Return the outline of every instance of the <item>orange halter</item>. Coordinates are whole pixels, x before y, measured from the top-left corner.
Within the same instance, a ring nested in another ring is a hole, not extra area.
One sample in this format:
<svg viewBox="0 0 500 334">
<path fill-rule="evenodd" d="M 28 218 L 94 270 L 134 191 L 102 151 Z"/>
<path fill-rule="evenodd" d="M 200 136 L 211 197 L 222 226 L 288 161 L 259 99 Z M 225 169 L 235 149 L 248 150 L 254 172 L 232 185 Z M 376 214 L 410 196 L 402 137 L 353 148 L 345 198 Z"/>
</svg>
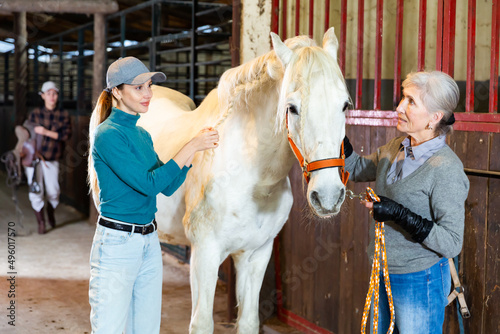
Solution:
<svg viewBox="0 0 500 334">
<path fill-rule="evenodd" d="M 341 156 L 338 158 L 334 158 L 318 160 L 311 162 L 307 162 L 303 157 L 290 135 L 288 127 L 288 111 L 286 114 L 286 124 L 288 135 L 288 140 L 293 151 L 300 164 L 306 182 L 309 182 L 310 177 L 310 173 L 314 171 L 326 168 L 339 167 L 339 170 L 343 184 L 346 185 L 348 181 L 350 173 L 345 170 L 345 161 L 344 146 L 342 141 L 341 150 Z"/>
</svg>

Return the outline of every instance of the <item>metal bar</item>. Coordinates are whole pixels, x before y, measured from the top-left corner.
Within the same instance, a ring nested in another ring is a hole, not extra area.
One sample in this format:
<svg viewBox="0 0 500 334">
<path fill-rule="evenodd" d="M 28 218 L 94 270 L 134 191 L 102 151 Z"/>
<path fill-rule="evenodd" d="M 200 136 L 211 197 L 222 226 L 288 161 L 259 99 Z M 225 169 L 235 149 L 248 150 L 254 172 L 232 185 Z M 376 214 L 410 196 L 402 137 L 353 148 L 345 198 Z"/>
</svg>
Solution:
<svg viewBox="0 0 500 334">
<path fill-rule="evenodd" d="M 286 39 L 287 37 L 287 21 L 288 7 L 287 0 L 282 0 L 282 13 L 281 17 L 282 27 L 282 34 L 281 32 L 282 39 Z"/>
<path fill-rule="evenodd" d="M 271 21 L 272 19 L 271 26 L 271 31 L 277 34 L 279 34 L 279 0 L 272 0 L 272 12 Z"/>
<path fill-rule="evenodd" d="M 80 29 L 84 28 L 88 28 L 91 29 L 93 25 L 93 22 L 89 22 L 91 23 L 84 24 L 80 26 L 66 30 L 60 33 L 49 36 L 49 37 L 37 40 L 37 44 L 42 45 L 46 45 L 48 41 L 52 39 L 56 39 L 66 35 L 75 33 Z"/>
<path fill-rule="evenodd" d="M 231 58 L 227 58 L 225 59 L 217 60 L 200 62 L 196 62 L 196 66 L 218 65 L 225 63 L 229 66 L 231 65 Z M 165 63 L 160 66 L 157 66 L 157 70 L 164 68 L 186 68 L 191 66 L 191 62 L 185 63 L 181 63 L 177 62 L 175 63 Z"/>
<path fill-rule="evenodd" d="M 314 34 L 313 28 L 314 30 L 314 0 L 309 0 L 309 19 L 308 32 L 310 37 L 313 37 L 313 32 Z"/>
<path fill-rule="evenodd" d="M 362 91 L 363 69 L 363 45 L 364 23 L 364 0 L 358 0 L 358 14 L 357 49 L 357 67 L 356 82 L 356 86 L 355 109 L 361 109 L 362 99 Z"/>
<path fill-rule="evenodd" d="M 199 17 L 212 14 L 214 13 L 218 13 L 220 11 L 230 10 L 232 9 L 232 5 L 226 5 L 222 7 L 220 7 L 210 8 L 203 11 L 200 11 L 196 13 L 196 16 Z"/>
<path fill-rule="evenodd" d="M 325 0 L 325 22 L 324 29 L 325 33 L 329 28 L 330 26 L 330 0 Z"/>
<path fill-rule="evenodd" d="M 129 14 L 148 7 L 155 3 L 160 3 L 176 5 L 180 5 L 191 6 L 193 1 L 166 0 L 152 0 L 150 1 L 142 2 L 137 5 L 130 7 L 119 12 L 108 15 L 106 19 L 112 19 L 116 18 L 122 14 Z M 206 2 L 199 2 L 198 5 L 200 7 L 223 7 L 228 5 L 224 3 Z"/>
<path fill-rule="evenodd" d="M 150 67 L 149 65 L 151 71 L 156 71 L 156 69 L 160 64 L 161 60 L 161 56 L 157 55 L 157 41 L 155 37 L 161 34 L 161 3 L 153 3 L 151 6 L 151 37 L 149 46 L 150 56 Z"/>
<path fill-rule="evenodd" d="M 105 28 L 104 44 L 106 49 L 104 53 L 104 65 L 102 68 L 103 74 L 102 79 L 103 77 L 102 87 L 106 87 L 107 85 L 106 78 L 106 74 L 108 66 L 107 67 L 108 61 L 108 51 L 107 53 L 108 46 L 109 26 L 109 20 L 108 22 L 105 18 L 104 22 Z"/>
<path fill-rule="evenodd" d="M 194 100 L 194 98 L 197 92 L 197 85 L 195 79 L 197 76 L 197 69 L 196 65 L 197 57 L 197 52 L 196 48 L 197 40 L 197 33 L 196 35 L 197 23 L 196 16 L 198 0 L 192 0 L 192 8 L 191 17 L 192 21 L 191 34 L 191 45 L 190 56 L 191 63 L 190 70 L 189 74 L 190 74 L 189 78 L 190 82 L 189 87 L 189 94 L 190 98 Z"/>
<path fill-rule="evenodd" d="M 444 14 L 443 19 L 444 23 L 443 28 L 443 54 L 442 61 L 443 71 L 453 77 L 454 75 L 454 64 L 455 42 L 456 11 L 456 0 L 444 0 Z"/>
<path fill-rule="evenodd" d="M 300 0 L 296 0 L 295 3 L 295 34 L 296 36 L 300 34 Z"/>
<path fill-rule="evenodd" d="M 200 79 L 196 79 L 197 84 L 198 83 L 211 82 L 218 82 L 220 78 L 218 77 L 212 77 L 210 78 Z"/>
<path fill-rule="evenodd" d="M 489 95 L 489 113 L 497 113 L 498 109 L 498 75 L 499 70 L 498 66 L 499 60 L 499 54 L 500 14 L 500 0 L 493 0 L 492 5 L 492 30 L 491 53 L 490 78 Z"/>
<path fill-rule="evenodd" d="M 393 100 L 393 104 L 394 108 L 398 105 L 400 100 L 401 94 L 401 74 L 402 52 L 403 21 L 404 5 L 404 0 L 398 0 L 397 4 L 396 25 L 395 50 L 394 63 L 394 67 Z M 419 63 L 420 61 L 420 43 L 419 45 Z M 421 3 L 426 1 L 427 0 L 422 0 Z M 420 41 L 420 35 L 419 37 L 419 43 Z M 421 12 L 419 16 L 421 17 Z"/>
<path fill-rule="evenodd" d="M 381 107 L 381 101 L 380 103 L 381 95 L 381 73 L 382 55 L 383 19 L 383 0 L 377 0 L 376 29 L 375 57 L 374 80 L 375 80 L 374 91 L 374 102 L 373 106 L 374 110 L 379 110 Z"/>
<path fill-rule="evenodd" d="M 467 67 L 466 90 L 466 96 L 465 111 L 470 112 L 474 111 L 474 94 L 475 66 L 475 51 L 476 29 L 476 4 L 477 0 L 468 0 L 468 20 L 467 53 Z"/>
<path fill-rule="evenodd" d="M 9 58 L 12 53 L 10 52 L 5 52 L 4 54 L 3 52 L 4 60 L 4 93 L 3 91 L 4 97 L 4 105 L 7 105 L 7 103 L 9 99 L 9 81 L 10 83 L 9 76 Z"/>
<path fill-rule="evenodd" d="M 78 32 L 78 54 L 79 56 L 77 60 L 77 92 L 76 96 L 77 102 L 77 115 L 83 114 L 85 97 L 83 87 L 84 89 L 84 67 L 83 58 L 84 50 L 83 46 L 84 42 L 84 35 L 85 31 L 81 28 Z"/>
<path fill-rule="evenodd" d="M 196 46 L 196 50 L 210 49 L 222 45 L 230 43 L 227 41 L 221 41 L 219 42 L 209 43 Z M 177 52 L 186 51 L 190 51 L 192 47 L 188 46 L 190 47 L 174 48 L 174 49 L 158 51 L 159 54 L 163 54 Z M 217 50 L 215 49 L 211 51 L 215 51 L 224 52 L 223 50 Z"/>
<path fill-rule="evenodd" d="M 163 82 L 168 83 L 189 83 L 191 82 L 189 78 L 187 79 L 168 79 L 165 81 Z"/>
<path fill-rule="evenodd" d="M 33 74 L 34 78 L 33 83 L 33 90 L 34 92 L 38 92 L 39 90 L 39 61 L 38 59 L 39 55 L 38 44 L 34 44 L 36 45 L 33 45 L 34 55 L 34 60 L 33 58 L 34 64 L 34 69 Z"/>
<path fill-rule="evenodd" d="M 63 109 L 64 91 L 64 80 L 63 82 L 64 76 L 64 71 L 63 50 L 63 39 L 62 34 L 59 38 L 59 90 L 59 95 L 60 97 L 58 102 L 60 107 L 58 108 Z"/>
<path fill-rule="evenodd" d="M 120 16 L 120 41 L 121 45 L 120 54 L 121 57 L 125 57 L 126 55 L 124 42 L 125 42 L 126 21 L 126 17 L 125 14 L 124 14 Z"/>
<path fill-rule="evenodd" d="M 231 62 L 231 58 L 226 58 L 224 59 L 214 60 L 210 61 L 196 62 L 197 66 L 218 65 L 219 65 L 223 63 L 228 63 L 230 66 Z"/>
<path fill-rule="evenodd" d="M 443 4 L 444 0 L 437 0 L 438 2 L 437 24 L 436 45 L 436 70 L 441 71 L 442 69 L 443 44 L 443 10 L 444 5 Z"/>
<path fill-rule="evenodd" d="M 340 33 L 340 37 L 339 54 L 340 58 L 339 64 L 343 75 L 345 75 L 345 71 L 346 51 L 346 37 L 347 33 L 346 29 L 347 23 L 347 0 L 341 0 L 341 14 Z"/>
<path fill-rule="evenodd" d="M 226 26 L 232 26 L 233 22 L 231 20 L 229 21 L 223 22 L 219 24 L 213 25 L 208 25 L 203 27 L 199 27 L 197 30 L 197 32 L 201 33 L 205 33 L 205 31 L 210 30 L 214 30 L 212 29 Z M 208 32 L 212 35 L 231 36 L 231 33 L 220 33 Z M 234 16 L 232 19 L 234 20 Z"/>
<path fill-rule="evenodd" d="M 424 71 L 425 67 L 425 53 L 426 45 L 425 47 L 426 37 L 426 24 L 427 4 L 427 0 L 420 0 L 419 13 L 419 20 L 418 43 L 418 71 Z"/>
</svg>

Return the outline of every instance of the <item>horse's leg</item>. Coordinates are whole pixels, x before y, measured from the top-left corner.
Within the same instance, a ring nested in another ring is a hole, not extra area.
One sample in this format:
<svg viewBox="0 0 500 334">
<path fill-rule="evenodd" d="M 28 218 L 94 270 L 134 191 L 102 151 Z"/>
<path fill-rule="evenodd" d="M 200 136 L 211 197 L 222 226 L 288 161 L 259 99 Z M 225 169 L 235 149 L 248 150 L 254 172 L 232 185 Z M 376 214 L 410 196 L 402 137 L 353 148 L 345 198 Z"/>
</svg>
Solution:
<svg viewBox="0 0 500 334">
<path fill-rule="evenodd" d="M 271 238 L 268 242 L 258 249 L 253 251 L 246 251 L 233 256 L 237 275 L 236 290 L 236 295 L 239 308 L 238 311 L 238 334 L 255 334 L 259 333 L 259 296 L 264 276 L 272 251 L 273 240 Z"/>
<path fill-rule="evenodd" d="M 213 318 L 213 309 L 214 297 L 218 275 L 218 271 L 221 256 L 217 247 L 212 247 L 209 245 L 205 244 L 203 245 L 193 245 L 192 250 L 190 264 L 190 278 L 192 301 L 192 308 L 190 330 L 190 334 L 212 334 L 214 329 Z"/>
</svg>

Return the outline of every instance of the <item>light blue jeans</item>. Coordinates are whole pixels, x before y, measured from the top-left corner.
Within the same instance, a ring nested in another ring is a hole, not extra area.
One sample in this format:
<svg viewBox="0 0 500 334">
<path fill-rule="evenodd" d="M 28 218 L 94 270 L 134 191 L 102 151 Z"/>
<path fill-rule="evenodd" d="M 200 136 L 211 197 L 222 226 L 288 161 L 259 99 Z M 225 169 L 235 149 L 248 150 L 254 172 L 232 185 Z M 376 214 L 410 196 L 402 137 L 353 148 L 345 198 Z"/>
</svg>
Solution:
<svg viewBox="0 0 500 334">
<path fill-rule="evenodd" d="M 445 310 L 447 303 L 447 297 L 451 288 L 451 278 L 448 259 L 444 258 L 428 269 L 418 272 L 406 274 L 390 274 L 390 280 L 396 317 L 396 324 L 393 334 L 441 334 L 444 320 Z M 384 283 L 381 275 L 380 289 L 378 334 L 386 334 L 390 323 L 390 311 Z"/>
<path fill-rule="evenodd" d="M 90 319 L 93 333 L 98 334 L 121 334 L 124 330 L 128 334 L 148 334 L 159 333 L 161 316 L 162 282 L 162 257 L 157 232 L 144 235 L 137 233 L 120 231 L 97 225 L 90 256 L 91 275 L 89 285 L 89 300 L 91 307 Z"/>
</svg>

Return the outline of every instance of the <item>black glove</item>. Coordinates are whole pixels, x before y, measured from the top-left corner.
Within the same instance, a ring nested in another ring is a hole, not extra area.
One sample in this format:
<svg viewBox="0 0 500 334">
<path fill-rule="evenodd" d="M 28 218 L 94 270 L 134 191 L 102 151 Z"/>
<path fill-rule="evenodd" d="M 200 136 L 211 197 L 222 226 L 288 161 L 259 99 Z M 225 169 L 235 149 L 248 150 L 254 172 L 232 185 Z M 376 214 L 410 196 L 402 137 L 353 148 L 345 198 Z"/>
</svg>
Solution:
<svg viewBox="0 0 500 334">
<path fill-rule="evenodd" d="M 353 150 L 353 148 L 347 136 L 345 136 L 343 140 L 344 148 L 345 159 L 346 158 L 347 158 L 352 154 Z"/>
<path fill-rule="evenodd" d="M 373 218 L 377 221 L 383 222 L 386 221 L 393 221 L 407 231 L 415 241 L 420 243 L 423 242 L 430 232 L 434 224 L 434 222 L 424 218 L 406 208 L 402 205 L 384 196 L 379 196 L 381 202 L 373 202 Z"/>
</svg>

